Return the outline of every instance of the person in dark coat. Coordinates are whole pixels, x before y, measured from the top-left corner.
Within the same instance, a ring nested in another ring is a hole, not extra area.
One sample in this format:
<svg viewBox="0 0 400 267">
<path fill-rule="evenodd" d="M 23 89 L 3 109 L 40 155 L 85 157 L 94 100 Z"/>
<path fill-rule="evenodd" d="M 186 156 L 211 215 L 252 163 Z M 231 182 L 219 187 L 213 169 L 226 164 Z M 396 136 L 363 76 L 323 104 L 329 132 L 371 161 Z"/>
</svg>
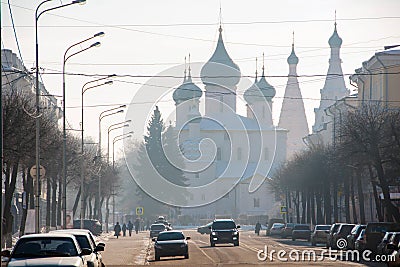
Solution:
<svg viewBox="0 0 400 267">
<path fill-rule="evenodd" d="M 140 220 L 138 217 L 135 221 L 135 228 L 136 234 L 138 234 L 140 225 Z"/>
<path fill-rule="evenodd" d="M 255 232 L 258 236 L 261 229 L 261 225 L 258 221 L 255 226 Z"/>
<path fill-rule="evenodd" d="M 128 228 L 129 236 L 131 236 L 133 227 L 133 225 L 131 221 L 129 221 L 127 226 Z"/>
<path fill-rule="evenodd" d="M 123 223 L 122 230 L 123 235 L 125 238 L 126 234 L 127 227 L 125 223 Z"/>
<path fill-rule="evenodd" d="M 117 240 L 119 236 L 121 231 L 121 227 L 119 223 L 120 222 L 117 222 L 114 228 L 114 234 L 117 238 Z"/>
</svg>

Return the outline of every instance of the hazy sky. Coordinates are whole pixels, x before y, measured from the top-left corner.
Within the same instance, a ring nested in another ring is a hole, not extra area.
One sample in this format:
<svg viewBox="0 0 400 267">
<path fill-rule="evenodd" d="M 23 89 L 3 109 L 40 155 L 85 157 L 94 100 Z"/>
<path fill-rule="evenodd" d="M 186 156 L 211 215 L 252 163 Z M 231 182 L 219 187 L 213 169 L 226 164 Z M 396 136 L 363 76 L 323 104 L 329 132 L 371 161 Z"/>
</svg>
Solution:
<svg viewBox="0 0 400 267">
<path fill-rule="evenodd" d="M 328 41 L 333 32 L 335 9 L 337 13 L 337 29 L 343 41 L 341 52 L 343 73 L 350 74 L 385 45 L 400 44 L 400 0 L 371 0 L 333 1 L 319 0 L 305 1 L 291 0 L 269 1 L 262 0 L 234 1 L 221 0 L 177 1 L 88 0 L 86 5 L 75 5 L 43 14 L 39 22 L 40 65 L 44 72 L 42 76 L 46 87 L 51 94 L 62 95 L 62 58 L 67 47 L 103 30 L 106 36 L 97 40 L 103 44 L 98 48 L 94 48 L 73 57 L 67 64 L 67 72 L 90 75 L 99 74 L 119 74 L 112 86 L 94 88 L 85 94 L 85 111 L 85 133 L 98 140 L 98 114 L 116 104 L 129 104 L 136 91 L 147 79 L 134 77 L 138 75 L 152 76 L 183 63 L 185 55 L 191 53 L 192 62 L 206 62 L 215 49 L 221 5 L 224 42 L 229 54 L 241 69 L 242 75 L 251 76 L 255 71 L 255 57 L 259 58 L 258 70 L 261 71 L 261 56 L 265 53 L 266 76 L 284 76 L 288 74 L 287 58 L 291 52 L 292 32 L 295 31 L 295 50 L 299 58 L 298 75 L 326 75 L 330 51 Z M 28 68 L 35 66 L 34 10 L 41 1 L 9 0 L 12 10 L 23 61 Z M 66 100 L 68 121 L 73 128 L 79 129 L 81 89 L 84 83 L 97 77 L 72 76 L 68 74 Z M 300 86 L 304 99 L 310 129 L 314 122 L 313 109 L 319 105 L 319 90 L 323 87 L 324 77 L 299 77 Z M 11 49 L 18 54 L 7 1 L 3 0 L 1 5 L 2 29 L 2 48 Z M 274 99 L 273 116 L 277 124 L 287 78 L 268 77 L 268 81 L 276 88 L 277 93 Z M 175 104 L 168 94 L 159 105 L 162 113 L 168 116 Z M 106 126 L 124 120 L 126 115 L 120 114 L 103 119 L 103 137 L 106 137 Z M 45 8 L 68 3 L 66 0 L 55 0 L 45 4 Z M 141 136 L 144 130 L 133 126 L 136 136 Z M 348 89 L 355 89 L 349 83 L 348 76 L 344 76 Z M 129 109 L 140 108 L 140 103 L 133 103 Z M 244 114 L 244 107 L 239 103 L 239 112 Z M 114 130 L 113 136 L 122 133 Z M 84 48 L 93 42 L 89 42 L 80 48 Z M 177 78 L 176 85 L 181 81 Z"/>
</svg>

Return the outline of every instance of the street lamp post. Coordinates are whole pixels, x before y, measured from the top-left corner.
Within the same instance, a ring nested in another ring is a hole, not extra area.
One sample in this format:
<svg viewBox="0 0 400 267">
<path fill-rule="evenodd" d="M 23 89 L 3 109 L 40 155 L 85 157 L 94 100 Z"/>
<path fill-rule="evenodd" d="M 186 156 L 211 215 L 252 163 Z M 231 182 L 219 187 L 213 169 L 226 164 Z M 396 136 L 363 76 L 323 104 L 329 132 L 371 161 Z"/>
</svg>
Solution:
<svg viewBox="0 0 400 267">
<path fill-rule="evenodd" d="M 126 121 L 118 123 L 113 124 L 109 126 L 108 130 L 107 143 L 107 165 L 109 165 L 109 151 L 110 137 L 110 133 L 111 131 L 125 127 L 128 127 L 131 120 L 126 120 Z M 119 126 L 120 125 L 122 126 Z M 119 127 L 116 127 L 117 126 Z"/>
<path fill-rule="evenodd" d="M 119 135 L 115 137 L 114 137 L 113 141 L 112 158 L 112 167 L 114 173 L 115 171 L 115 161 L 114 159 L 115 151 L 114 147 L 116 142 L 132 136 L 131 134 L 133 134 L 133 131 L 127 132 L 129 133 Z M 113 209 L 112 214 L 113 212 L 113 225 L 115 225 L 115 198 L 114 185 L 112 185 L 112 197 L 113 197 L 112 201 Z"/>
<path fill-rule="evenodd" d="M 36 195 L 35 204 L 35 232 L 38 233 L 40 232 L 40 196 L 40 167 L 39 169 L 40 163 L 40 107 L 39 98 L 40 94 L 39 81 L 39 55 L 38 32 L 38 21 L 41 15 L 49 11 L 80 3 L 81 5 L 87 1 L 85 0 L 75 0 L 70 3 L 61 5 L 51 8 L 39 12 L 40 7 L 44 4 L 53 0 L 45 0 L 40 3 L 37 7 L 35 11 L 35 53 L 36 67 L 35 71 L 36 73 L 35 90 L 36 96 L 35 100 L 36 112 L 35 116 L 36 130 L 36 138 L 35 142 L 36 150 L 36 186 L 35 190 Z"/>
<path fill-rule="evenodd" d="M 99 138 L 98 155 L 99 156 L 101 157 L 101 120 L 107 116 L 103 114 L 105 114 L 112 111 L 119 109 L 124 108 L 127 106 L 125 105 L 120 105 L 120 106 L 109 109 L 104 111 L 100 113 L 99 118 L 99 132 L 98 130 Z"/>
<path fill-rule="evenodd" d="M 68 47 L 64 54 L 63 63 L 63 69 L 62 73 L 63 77 L 63 99 L 62 103 L 63 107 L 63 169 L 62 173 L 63 195 L 62 205 L 63 217 L 62 224 L 64 229 L 66 229 L 66 187 L 67 189 L 66 182 L 66 171 L 67 167 L 66 160 L 66 108 L 66 93 L 65 72 L 65 68 L 67 60 L 73 56 L 85 51 L 93 47 L 95 47 L 94 44 L 85 49 L 81 49 L 81 50 L 68 56 L 67 55 L 70 49 L 94 38 L 104 36 L 104 32 L 99 32 L 91 37 L 74 44 Z"/>
<path fill-rule="evenodd" d="M 105 85 L 110 85 L 114 82 L 110 81 L 107 81 L 103 83 L 95 85 L 85 88 L 86 84 L 87 85 L 101 80 L 105 78 L 101 78 L 96 80 L 85 83 L 82 88 L 81 97 L 81 158 L 82 156 L 81 163 L 81 214 L 81 229 L 83 229 L 84 225 L 84 195 L 84 162 L 83 158 L 84 154 L 84 111 L 83 107 L 84 101 L 84 94 L 87 90 L 91 89 Z"/>
</svg>

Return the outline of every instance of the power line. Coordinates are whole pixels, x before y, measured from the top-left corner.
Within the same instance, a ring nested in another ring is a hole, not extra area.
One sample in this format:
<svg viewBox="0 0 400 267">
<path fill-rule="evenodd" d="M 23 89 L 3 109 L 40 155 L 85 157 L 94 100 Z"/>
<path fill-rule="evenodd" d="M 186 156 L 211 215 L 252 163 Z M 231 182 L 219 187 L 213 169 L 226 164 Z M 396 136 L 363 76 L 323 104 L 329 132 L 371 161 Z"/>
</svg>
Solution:
<svg viewBox="0 0 400 267">
<path fill-rule="evenodd" d="M 12 24 L 12 26 L 14 33 L 15 38 L 17 46 L 17 47 L 22 64 L 25 66 L 23 60 L 22 54 L 20 48 L 17 35 L 14 22 L 11 6 L 10 2 L 11 1 L 7 0 L 8 2 L 9 11 Z"/>
</svg>

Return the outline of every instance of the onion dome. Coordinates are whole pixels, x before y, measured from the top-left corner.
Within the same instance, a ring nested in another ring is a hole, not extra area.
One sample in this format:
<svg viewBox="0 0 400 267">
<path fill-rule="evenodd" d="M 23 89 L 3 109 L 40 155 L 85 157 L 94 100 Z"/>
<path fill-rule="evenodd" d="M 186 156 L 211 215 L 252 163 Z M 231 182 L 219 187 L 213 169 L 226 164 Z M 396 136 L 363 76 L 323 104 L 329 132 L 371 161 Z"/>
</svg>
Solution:
<svg viewBox="0 0 400 267">
<path fill-rule="evenodd" d="M 296 65 L 298 64 L 299 60 L 295 53 L 294 48 L 294 44 L 292 44 L 292 51 L 290 55 L 287 60 L 288 64 L 291 65 L 293 64 Z"/>
<path fill-rule="evenodd" d="M 262 75 L 259 81 L 257 83 L 257 76 L 253 85 L 245 91 L 244 96 L 244 98 L 249 105 L 253 104 L 256 102 L 263 101 L 268 100 L 266 101 L 271 101 L 273 97 L 274 97 L 276 92 L 274 87 L 267 82 L 264 73 L 264 65 Z"/>
<path fill-rule="evenodd" d="M 216 48 L 213 54 L 209 60 L 204 65 L 201 70 L 201 77 L 202 81 L 205 85 L 210 84 L 218 85 L 226 87 L 231 87 L 236 85 L 239 83 L 241 75 L 240 69 L 237 64 L 233 62 L 226 50 L 223 40 L 222 35 L 222 29 L 220 26 L 219 31 L 219 36 Z"/>
<path fill-rule="evenodd" d="M 191 72 L 190 71 L 190 66 L 189 68 L 189 74 L 187 78 L 185 77 L 187 76 L 185 75 L 183 83 L 177 88 L 175 90 L 173 94 L 173 98 L 176 104 L 177 103 L 178 103 L 197 98 L 197 99 L 201 97 L 203 92 L 202 91 L 197 85 L 192 82 Z M 186 74 L 186 70 L 185 69 L 185 74 Z"/>
<path fill-rule="evenodd" d="M 334 32 L 331 37 L 330 37 L 328 42 L 331 48 L 336 47 L 341 47 L 342 41 L 342 40 L 338 34 L 337 32 L 336 25 L 336 21 L 335 23 Z"/>
</svg>

